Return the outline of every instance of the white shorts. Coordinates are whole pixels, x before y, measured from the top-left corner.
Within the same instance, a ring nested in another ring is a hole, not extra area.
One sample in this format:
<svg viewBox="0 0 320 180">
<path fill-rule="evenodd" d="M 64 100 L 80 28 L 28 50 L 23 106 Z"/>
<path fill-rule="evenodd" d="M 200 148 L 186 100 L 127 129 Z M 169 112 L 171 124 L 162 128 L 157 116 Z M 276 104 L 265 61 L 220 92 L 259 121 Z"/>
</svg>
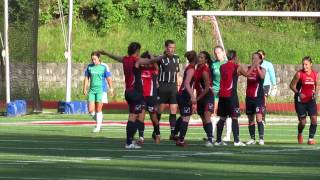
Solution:
<svg viewBox="0 0 320 180">
<path fill-rule="evenodd" d="M 107 92 L 103 92 L 102 99 L 102 103 L 106 103 L 107 105 L 108 101 L 108 97 Z"/>
</svg>

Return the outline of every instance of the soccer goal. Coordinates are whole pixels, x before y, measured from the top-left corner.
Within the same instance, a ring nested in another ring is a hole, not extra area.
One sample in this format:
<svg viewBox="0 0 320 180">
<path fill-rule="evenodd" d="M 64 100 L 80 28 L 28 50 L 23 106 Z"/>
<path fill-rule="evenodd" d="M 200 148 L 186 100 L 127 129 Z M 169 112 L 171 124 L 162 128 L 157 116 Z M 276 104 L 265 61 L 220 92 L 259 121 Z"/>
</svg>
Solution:
<svg viewBox="0 0 320 180">
<path fill-rule="evenodd" d="M 273 63 L 276 74 L 277 90 L 271 97 L 267 99 L 267 111 L 282 114 L 294 114 L 293 95 L 289 87 L 290 82 L 294 74 L 301 66 L 301 59 L 305 56 L 310 56 L 314 59 L 313 68 L 320 71 L 319 62 L 320 52 L 317 47 L 320 47 L 320 12 L 316 12 L 254 11 L 187 11 L 187 38 L 186 46 L 187 50 L 197 50 L 195 51 L 205 50 L 212 53 L 214 46 L 219 45 L 227 49 L 235 49 L 238 53 L 239 61 L 243 64 L 251 64 L 251 54 L 259 49 L 266 51 L 266 59 Z M 246 83 L 245 78 L 240 78 L 238 85 L 238 93 L 243 109 Z"/>
</svg>

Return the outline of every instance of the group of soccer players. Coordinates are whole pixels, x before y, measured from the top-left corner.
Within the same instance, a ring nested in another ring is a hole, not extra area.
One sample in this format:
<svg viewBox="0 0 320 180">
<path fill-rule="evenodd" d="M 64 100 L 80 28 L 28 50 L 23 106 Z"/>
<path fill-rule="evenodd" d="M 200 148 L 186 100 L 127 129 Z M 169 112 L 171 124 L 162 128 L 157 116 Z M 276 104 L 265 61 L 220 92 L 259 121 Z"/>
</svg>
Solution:
<svg viewBox="0 0 320 180">
<path fill-rule="evenodd" d="M 242 75 L 247 78 L 246 96 L 245 100 L 246 108 L 246 113 L 248 117 L 250 139 L 247 144 L 256 144 L 255 133 L 255 124 L 257 124 L 259 135 L 259 144 L 264 146 L 264 129 L 263 116 L 265 109 L 265 94 L 263 86 L 266 71 L 261 65 L 263 62 L 263 55 L 258 52 L 253 52 L 251 64 L 247 67 L 239 63 L 236 50 L 228 50 L 225 54 L 227 61 L 218 68 L 221 76 L 219 89 L 214 89 L 212 83 L 215 78 L 213 62 L 208 51 L 202 51 L 198 53 L 191 51 L 186 52 L 185 56 L 188 61 L 188 64 L 184 72 L 182 82 L 178 80 L 179 64 L 179 57 L 174 54 L 175 44 L 173 40 L 167 40 L 165 43 L 166 50 L 163 55 L 153 57 L 149 52 L 145 52 L 140 56 L 141 45 L 136 42 L 130 43 L 128 47 L 128 54 L 125 56 L 117 56 L 105 51 L 98 51 L 92 54 L 93 67 L 100 66 L 96 62 L 96 56 L 105 55 L 123 64 L 123 69 L 125 77 L 125 98 L 129 106 L 129 114 L 126 129 L 127 138 L 125 148 L 134 149 L 140 148 L 144 141 L 144 125 L 145 111 L 149 112 L 153 125 L 154 130 L 152 134 L 155 143 L 160 144 L 160 131 L 159 122 L 166 103 L 170 105 L 170 114 L 169 118 L 171 129 L 170 139 L 175 141 L 177 146 L 186 146 L 185 138 L 187 131 L 190 118 L 193 113 L 197 112 L 203 123 L 203 128 L 207 136 L 205 139 L 205 147 L 212 147 L 213 145 L 222 146 L 227 144 L 221 138 L 226 119 L 231 118 L 232 122 L 232 129 L 234 140 L 234 146 L 245 146 L 246 144 L 240 141 L 239 134 L 239 127 L 238 118 L 240 114 L 239 101 L 237 93 L 237 89 L 238 77 Z M 291 82 L 290 87 L 295 93 L 295 105 L 299 120 L 298 133 L 298 142 L 303 143 L 302 131 L 306 123 L 306 115 L 311 116 L 311 123 L 308 144 L 315 144 L 314 137 L 317 125 L 317 108 L 315 98 L 317 91 L 317 73 L 312 70 L 312 61 L 310 57 L 305 57 L 302 62 L 303 66 L 302 70 L 298 71 Z M 95 98 L 95 102 L 100 100 L 99 93 L 94 83 L 90 83 L 89 97 L 89 101 Z M 96 68 L 99 72 L 92 72 L 85 74 L 92 81 L 96 75 L 102 80 L 105 75 L 104 68 Z M 215 143 L 213 137 L 214 126 L 211 121 L 215 108 L 219 119 L 217 123 L 217 134 Z M 180 112 L 180 116 L 176 121 L 176 116 L 177 106 Z M 139 135 L 138 141 L 134 141 L 134 137 L 137 131 Z M 101 114 L 98 106 L 97 118 L 102 118 Z M 219 99 L 218 103 L 214 103 L 217 96 Z M 219 46 L 214 49 L 224 49 Z"/>
</svg>

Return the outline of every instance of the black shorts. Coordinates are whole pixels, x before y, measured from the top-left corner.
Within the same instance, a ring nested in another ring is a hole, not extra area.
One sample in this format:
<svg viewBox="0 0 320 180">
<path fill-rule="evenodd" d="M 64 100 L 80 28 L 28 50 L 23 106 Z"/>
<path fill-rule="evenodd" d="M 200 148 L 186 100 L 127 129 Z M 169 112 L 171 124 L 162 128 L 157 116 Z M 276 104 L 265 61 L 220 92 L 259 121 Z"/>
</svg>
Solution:
<svg viewBox="0 0 320 180">
<path fill-rule="evenodd" d="M 157 97 L 155 96 L 147 96 L 145 97 L 144 98 L 145 104 L 146 106 L 146 110 L 150 113 L 156 113 L 158 112 L 157 101 Z"/>
<path fill-rule="evenodd" d="M 218 107 L 217 114 L 218 116 L 223 117 L 240 117 L 240 114 L 239 101 L 237 96 L 233 96 L 235 97 L 219 97 Z"/>
<path fill-rule="evenodd" d="M 317 105 L 315 100 L 311 100 L 311 101 L 307 103 L 303 103 L 295 101 L 295 109 L 297 114 L 299 118 L 303 118 L 307 116 L 307 115 L 310 116 L 317 116 Z"/>
<path fill-rule="evenodd" d="M 177 87 L 175 83 L 161 83 L 159 84 L 158 95 L 158 103 L 161 104 L 177 104 L 176 96 L 177 94 Z"/>
<path fill-rule="evenodd" d="M 126 90 L 125 93 L 125 98 L 129 107 L 129 111 L 130 113 L 137 114 L 141 113 L 145 106 L 144 99 L 142 92 L 139 92 L 135 90 Z"/>
<path fill-rule="evenodd" d="M 176 98 L 178 103 L 180 114 L 182 116 L 191 116 L 192 114 L 192 105 L 190 95 L 186 92 L 184 91 L 183 93 L 179 94 L 178 93 Z"/>
<path fill-rule="evenodd" d="M 202 99 L 201 99 L 197 101 L 197 111 L 198 115 L 203 116 L 204 114 L 204 112 L 208 111 L 213 113 L 214 111 L 214 96 L 212 92 L 207 93 Z"/>
<path fill-rule="evenodd" d="M 270 90 L 270 85 L 265 85 L 264 87 L 263 85 L 264 93 L 265 96 L 269 96 Z"/>
<path fill-rule="evenodd" d="M 262 114 L 265 112 L 265 108 L 264 97 L 254 98 L 246 97 L 246 113 L 247 115 Z"/>
</svg>

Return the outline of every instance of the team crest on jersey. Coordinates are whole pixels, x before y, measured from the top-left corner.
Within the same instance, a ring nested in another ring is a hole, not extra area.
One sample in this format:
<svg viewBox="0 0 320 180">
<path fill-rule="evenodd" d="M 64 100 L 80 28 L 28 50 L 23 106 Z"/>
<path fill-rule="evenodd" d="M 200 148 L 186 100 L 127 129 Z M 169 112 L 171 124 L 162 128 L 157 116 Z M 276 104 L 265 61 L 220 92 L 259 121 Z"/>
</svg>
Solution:
<svg viewBox="0 0 320 180">
<path fill-rule="evenodd" d="M 157 111 L 157 108 L 153 106 L 148 106 L 148 110 L 149 112 L 153 112 Z"/>
<path fill-rule="evenodd" d="M 208 109 L 212 110 L 213 108 L 214 110 L 214 104 L 212 103 L 208 103 Z"/>
<path fill-rule="evenodd" d="M 240 108 L 234 108 L 234 112 L 236 113 L 240 113 Z"/>
<path fill-rule="evenodd" d="M 135 111 L 141 111 L 142 109 L 142 105 L 136 105 L 135 107 Z"/>
</svg>

